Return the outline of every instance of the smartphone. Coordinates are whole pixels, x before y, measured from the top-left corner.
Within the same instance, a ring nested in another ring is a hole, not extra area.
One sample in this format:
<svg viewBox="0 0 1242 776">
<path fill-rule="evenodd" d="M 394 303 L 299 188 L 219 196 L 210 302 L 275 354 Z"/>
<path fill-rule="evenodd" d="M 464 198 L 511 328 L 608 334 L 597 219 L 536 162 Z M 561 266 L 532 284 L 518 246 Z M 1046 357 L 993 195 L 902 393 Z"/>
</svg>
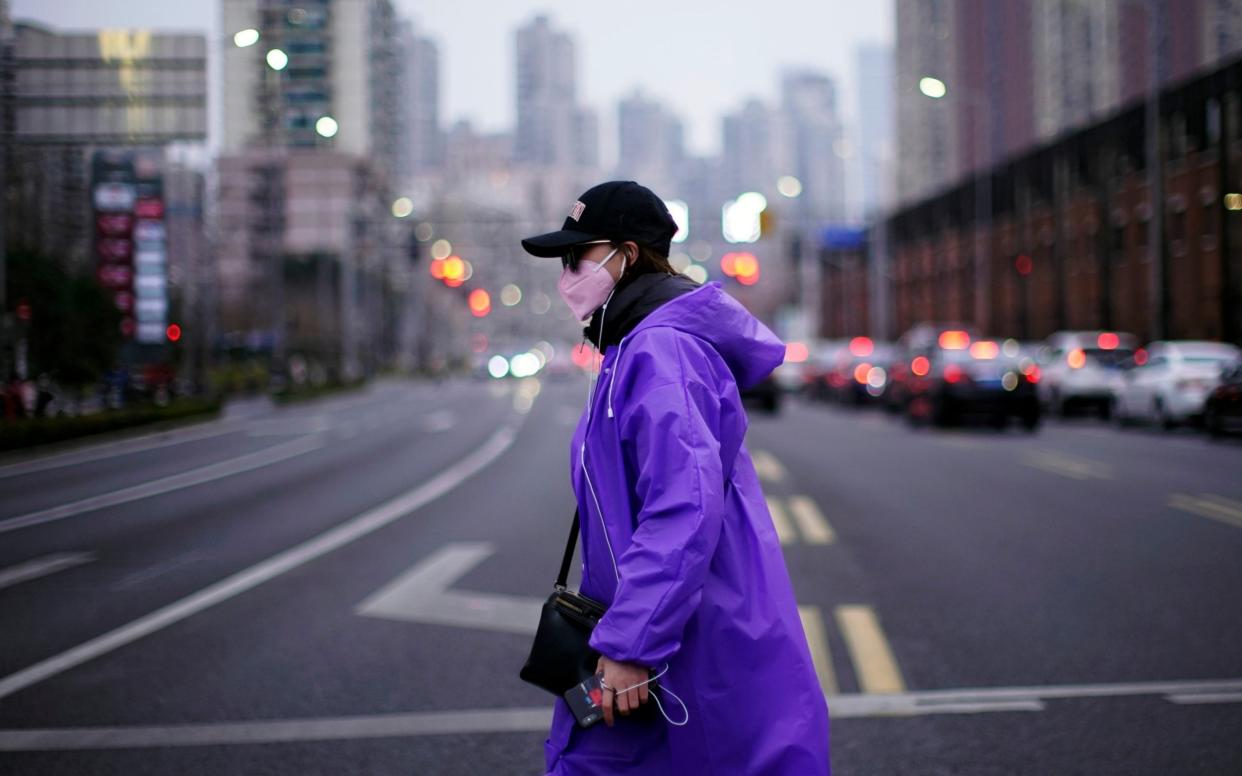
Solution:
<svg viewBox="0 0 1242 776">
<path fill-rule="evenodd" d="M 586 729 L 603 719 L 601 675 L 594 675 L 564 693 L 564 697 L 580 726 Z"/>
</svg>

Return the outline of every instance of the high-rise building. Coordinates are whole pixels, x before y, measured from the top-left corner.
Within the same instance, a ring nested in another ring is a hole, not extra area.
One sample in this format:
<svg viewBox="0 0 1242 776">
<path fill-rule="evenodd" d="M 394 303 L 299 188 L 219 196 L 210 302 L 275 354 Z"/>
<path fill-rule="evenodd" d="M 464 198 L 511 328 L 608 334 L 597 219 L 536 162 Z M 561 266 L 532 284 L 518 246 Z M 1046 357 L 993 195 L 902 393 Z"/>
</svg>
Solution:
<svg viewBox="0 0 1242 776">
<path fill-rule="evenodd" d="M 310 4 L 287 0 L 223 0 L 223 28 L 228 36 L 254 31 L 224 47 L 224 151 L 230 152 L 253 146 L 325 147 L 371 159 L 391 169 L 401 140 L 402 92 L 398 27 L 390 0 L 339 0 Z"/>
<path fill-rule="evenodd" d="M 1157 81 L 1163 84 L 1179 81 L 1242 52 L 1242 0 L 942 0 L 896 0 L 898 161 L 897 199 L 908 203 L 950 186 L 977 169 L 1095 121 L 1145 97 L 1149 87 L 1154 44 L 1158 65 Z M 946 86 L 945 96 L 935 100 L 920 91 L 920 81 L 930 76 Z"/>
<path fill-rule="evenodd" d="M 401 24 L 399 41 L 402 54 L 402 90 L 404 94 L 402 123 L 404 130 L 398 144 L 399 152 L 397 166 L 402 176 L 406 178 L 440 169 L 444 161 L 444 133 L 440 121 L 440 90 L 439 51 L 435 41 L 418 33 L 413 23 L 406 21 Z"/>
<path fill-rule="evenodd" d="M 91 248 L 95 234 L 92 211 L 90 153 L 100 147 L 157 147 L 175 141 L 204 141 L 207 133 L 206 39 L 201 35 L 152 33 L 143 29 L 61 33 L 41 25 L 19 22 L 12 27 L 14 36 L 5 48 L 8 62 L 0 79 L 0 99 L 7 107 L 0 121 L 0 132 L 6 132 L 4 177 L 9 197 L 0 212 L 6 244 L 50 256 L 73 269 L 86 269 L 94 265 Z"/>
<path fill-rule="evenodd" d="M 781 115 L 787 140 L 786 167 L 776 171 L 779 175 L 792 174 L 800 180 L 802 187 L 800 199 L 804 214 L 818 221 L 839 222 L 845 219 L 846 185 L 844 159 L 852 153 L 846 142 L 838 108 L 835 83 L 828 76 L 812 71 L 795 71 L 784 74 L 781 87 Z"/>
<path fill-rule="evenodd" d="M 598 164 L 598 124 L 593 114 L 578 105 L 576 91 L 575 46 L 568 34 L 554 30 L 547 16 L 539 16 L 516 32 L 516 103 L 515 160 L 521 163 L 548 166 L 593 166 Z"/>
<path fill-rule="evenodd" d="M 723 194 L 730 198 L 751 190 L 763 192 L 772 190 L 779 176 L 790 173 L 789 147 L 784 140 L 784 124 L 779 113 L 757 99 L 750 99 L 737 111 L 722 118 L 722 146 L 724 163 L 720 183 L 724 188 Z"/>
<path fill-rule="evenodd" d="M 619 147 L 617 177 L 644 180 L 668 179 L 674 176 L 684 156 L 684 136 L 682 123 L 662 104 L 645 96 L 638 90 L 618 103 L 618 125 Z"/>
<path fill-rule="evenodd" d="M 855 145 L 857 165 L 857 211 L 865 216 L 888 204 L 893 194 L 894 130 L 893 79 L 893 53 L 890 47 L 877 45 L 859 46 L 856 63 L 859 91 L 857 138 Z"/>
<path fill-rule="evenodd" d="M 223 0 L 223 28 L 232 39 L 224 58 L 224 153 L 218 161 L 220 206 L 219 277 L 220 324 L 223 336 L 257 342 L 270 349 L 275 368 L 283 371 L 287 357 L 297 355 L 317 369 L 351 380 L 392 356 L 383 350 L 385 312 L 404 302 L 384 289 L 401 255 L 390 212 L 404 137 L 402 122 L 407 112 L 401 30 L 390 0 L 325 0 L 313 4 L 289 0 Z"/>
</svg>

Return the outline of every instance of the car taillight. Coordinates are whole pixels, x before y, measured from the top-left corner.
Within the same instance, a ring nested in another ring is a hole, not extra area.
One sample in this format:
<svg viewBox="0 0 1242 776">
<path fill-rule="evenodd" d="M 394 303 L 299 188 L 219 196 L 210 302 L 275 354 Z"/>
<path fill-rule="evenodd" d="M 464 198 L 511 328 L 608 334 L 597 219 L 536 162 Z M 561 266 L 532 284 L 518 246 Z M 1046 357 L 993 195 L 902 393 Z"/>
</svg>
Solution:
<svg viewBox="0 0 1242 776">
<path fill-rule="evenodd" d="M 949 383 L 955 384 L 961 381 L 963 377 L 963 370 L 957 365 L 951 364 L 945 367 L 943 375 L 945 381 Z"/>
<path fill-rule="evenodd" d="M 1028 382 L 1033 383 L 1038 383 L 1041 375 L 1040 369 L 1037 365 L 1031 364 L 1023 371 L 1024 375 Z"/>
<path fill-rule="evenodd" d="M 1086 365 L 1086 353 L 1081 349 L 1073 349 L 1067 356 L 1067 363 L 1070 368 L 1075 369 L 1079 369 Z"/>
</svg>

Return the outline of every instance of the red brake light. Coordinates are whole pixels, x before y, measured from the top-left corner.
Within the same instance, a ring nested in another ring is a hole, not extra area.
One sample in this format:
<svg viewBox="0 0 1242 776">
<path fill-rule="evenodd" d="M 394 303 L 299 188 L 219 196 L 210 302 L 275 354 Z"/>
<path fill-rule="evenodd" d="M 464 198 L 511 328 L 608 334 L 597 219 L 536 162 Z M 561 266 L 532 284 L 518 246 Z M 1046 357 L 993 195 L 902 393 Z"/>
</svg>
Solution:
<svg viewBox="0 0 1242 776">
<path fill-rule="evenodd" d="M 970 347 L 970 353 L 973 358 L 980 360 L 988 360 L 995 359 L 999 352 L 999 348 L 995 342 L 987 341 L 979 341 L 974 343 Z"/>
<path fill-rule="evenodd" d="M 870 364 L 863 362 L 856 367 L 853 375 L 856 382 L 860 384 L 865 384 L 867 381 L 868 374 L 871 368 Z"/>
<path fill-rule="evenodd" d="M 970 338 L 967 332 L 958 330 L 950 330 L 940 333 L 938 340 L 939 345 L 942 349 L 949 350 L 962 350 L 967 348 L 970 343 Z"/>
<path fill-rule="evenodd" d="M 1038 383 L 1041 375 L 1040 369 L 1037 365 L 1031 364 L 1028 369 L 1024 370 L 1024 374 L 1029 383 Z"/>
<path fill-rule="evenodd" d="M 858 357 L 865 357 L 871 355 L 874 348 L 873 342 L 869 337 L 861 336 L 852 339 L 849 346 L 851 354 Z"/>
<path fill-rule="evenodd" d="M 915 375 L 921 377 L 925 376 L 928 374 L 930 367 L 930 362 L 925 356 L 916 356 L 911 363 L 911 372 Z"/>
<path fill-rule="evenodd" d="M 1146 350 L 1141 347 L 1134 352 L 1134 362 L 1136 366 L 1141 366 L 1147 363 L 1148 358 L 1148 354 Z"/>
<path fill-rule="evenodd" d="M 963 374 L 961 367 L 955 364 L 951 364 L 945 367 L 943 375 L 946 382 L 955 384 L 961 381 Z"/>
<path fill-rule="evenodd" d="M 1111 350 L 1116 349 L 1119 345 L 1119 338 L 1117 334 L 1109 332 L 1103 332 L 1097 336 L 1097 344 L 1099 348 L 1106 350 Z"/>
</svg>

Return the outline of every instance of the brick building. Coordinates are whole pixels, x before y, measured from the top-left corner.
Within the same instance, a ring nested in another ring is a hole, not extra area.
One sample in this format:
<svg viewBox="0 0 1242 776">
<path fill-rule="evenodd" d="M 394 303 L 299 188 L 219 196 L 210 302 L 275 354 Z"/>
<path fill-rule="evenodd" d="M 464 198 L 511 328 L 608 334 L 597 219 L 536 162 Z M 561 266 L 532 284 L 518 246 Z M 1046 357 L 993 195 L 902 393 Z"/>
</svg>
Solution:
<svg viewBox="0 0 1242 776">
<path fill-rule="evenodd" d="M 986 171 L 991 183 L 990 264 L 978 278 L 975 265 L 977 186 L 987 183 L 983 175 L 967 178 L 953 188 L 899 210 L 886 221 L 891 308 L 887 313 L 890 333 L 899 333 L 920 320 L 971 320 L 988 334 L 1038 340 L 1059 329 L 1118 328 L 1146 337 L 1223 339 L 1237 342 L 1242 334 L 1242 126 L 1242 60 L 1163 90 L 1160 101 L 1162 200 L 1155 217 L 1164 219 L 1159 250 L 1149 250 L 1147 221 L 1151 216 L 1143 102 L 1133 102 L 1102 121 L 1008 159 Z M 988 295 L 979 313 L 974 300 L 978 288 Z M 1153 283 L 1164 292 L 1152 298 Z"/>
</svg>

